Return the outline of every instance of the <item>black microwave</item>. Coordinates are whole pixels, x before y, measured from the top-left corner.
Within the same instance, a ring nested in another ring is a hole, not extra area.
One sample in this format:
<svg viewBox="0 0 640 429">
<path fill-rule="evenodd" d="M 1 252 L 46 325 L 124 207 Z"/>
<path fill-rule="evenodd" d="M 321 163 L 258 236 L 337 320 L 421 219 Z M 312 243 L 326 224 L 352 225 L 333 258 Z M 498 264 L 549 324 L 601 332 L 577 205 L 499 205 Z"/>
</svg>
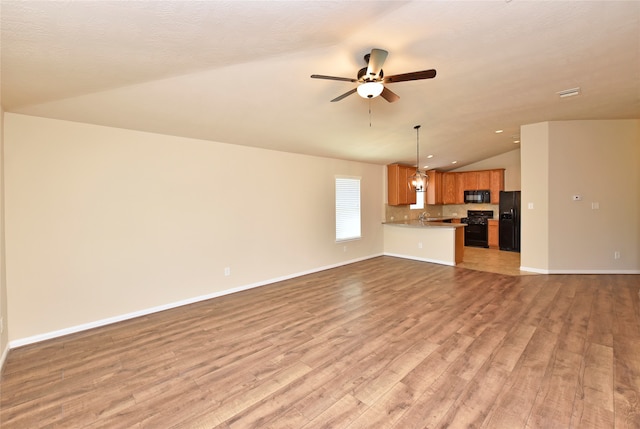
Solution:
<svg viewBox="0 0 640 429">
<path fill-rule="evenodd" d="M 464 203 L 490 203 L 491 199 L 490 198 L 490 190 L 468 190 L 464 192 Z"/>
</svg>

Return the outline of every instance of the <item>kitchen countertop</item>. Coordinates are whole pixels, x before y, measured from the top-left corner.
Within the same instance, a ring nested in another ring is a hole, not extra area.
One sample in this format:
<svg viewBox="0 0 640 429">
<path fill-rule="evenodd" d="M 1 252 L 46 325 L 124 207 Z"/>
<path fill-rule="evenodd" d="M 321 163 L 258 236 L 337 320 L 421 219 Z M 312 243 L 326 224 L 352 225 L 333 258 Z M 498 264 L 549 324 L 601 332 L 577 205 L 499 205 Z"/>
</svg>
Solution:
<svg viewBox="0 0 640 429">
<path fill-rule="evenodd" d="M 460 217 L 456 216 L 429 216 L 424 219 L 427 221 L 440 221 L 449 220 L 460 219 Z"/>
<path fill-rule="evenodd" d="M 401 220 L 397 221 L 383 222 L 384 225 L 388 225 L 406 227 L 415 227 L 419 228 L 430 227 L 438 227 L 457 228 L 466 226 L 466 224 L 460 223 L 453 223 L 425 220 L 427 221 L 422 221 L 413 219 L 415 220 Z M 453 219 L 451 218 L 444 218 L 447 219 Z M 434 219 L 432 218 L 426 218 L 429 219 Z"/>
</svg>

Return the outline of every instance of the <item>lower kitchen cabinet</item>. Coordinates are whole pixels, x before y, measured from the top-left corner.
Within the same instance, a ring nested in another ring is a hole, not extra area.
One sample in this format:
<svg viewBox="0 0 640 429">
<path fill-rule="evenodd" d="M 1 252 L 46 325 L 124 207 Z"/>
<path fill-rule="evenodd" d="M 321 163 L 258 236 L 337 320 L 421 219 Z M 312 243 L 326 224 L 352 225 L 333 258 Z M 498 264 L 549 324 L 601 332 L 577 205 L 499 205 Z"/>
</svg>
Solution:
<svg viewBox="0 0 640 429">
<path fill-rule="evenodd" d="M 499 220 L 490 219 L 488 222 L 488 244 L 490 248 L 497 249 L 499 248 Z"/>
<path fill-rule="evenodd" d="M 495 169 L 490 171 L 490 186 L 489 188 L 491 192 L 491 204 L 499 204 L 499 200 L 500 192 L 504 190 L 504 169 Z"/>
</svg>

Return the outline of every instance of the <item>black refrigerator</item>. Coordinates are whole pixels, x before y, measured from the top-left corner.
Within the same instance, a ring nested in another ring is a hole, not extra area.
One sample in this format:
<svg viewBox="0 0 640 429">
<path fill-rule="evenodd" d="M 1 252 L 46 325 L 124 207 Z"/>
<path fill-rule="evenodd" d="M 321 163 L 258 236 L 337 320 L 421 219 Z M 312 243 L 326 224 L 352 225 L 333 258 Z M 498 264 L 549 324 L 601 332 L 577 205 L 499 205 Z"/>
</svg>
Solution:
<svg viewBox="0 0 640 429">
<path fill-rule="evenodd" d="M 500 191 L 499 206 L 499 246 L 500 250 L 520 252 L 520 221 L 521 191 Z"/>
</svg>

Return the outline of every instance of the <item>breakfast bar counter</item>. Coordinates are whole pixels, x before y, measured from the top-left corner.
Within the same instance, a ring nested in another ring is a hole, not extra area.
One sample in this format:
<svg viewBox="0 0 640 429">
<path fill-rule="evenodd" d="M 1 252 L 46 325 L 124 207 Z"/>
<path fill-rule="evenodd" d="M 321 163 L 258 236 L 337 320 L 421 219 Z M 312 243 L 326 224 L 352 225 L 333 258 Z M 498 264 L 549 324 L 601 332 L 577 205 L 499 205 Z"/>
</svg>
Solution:
<svg viewBox="0 0 640 429">
<path fill-rule="evenodd" d="M 404 220 L 402 221 L 383 222 L 384 236 L 384 251 L 385 255 L 453 266 L 462 262 L 464 250 L 464 230 L 465 224 L 414 220 Z"/>
</svg>

